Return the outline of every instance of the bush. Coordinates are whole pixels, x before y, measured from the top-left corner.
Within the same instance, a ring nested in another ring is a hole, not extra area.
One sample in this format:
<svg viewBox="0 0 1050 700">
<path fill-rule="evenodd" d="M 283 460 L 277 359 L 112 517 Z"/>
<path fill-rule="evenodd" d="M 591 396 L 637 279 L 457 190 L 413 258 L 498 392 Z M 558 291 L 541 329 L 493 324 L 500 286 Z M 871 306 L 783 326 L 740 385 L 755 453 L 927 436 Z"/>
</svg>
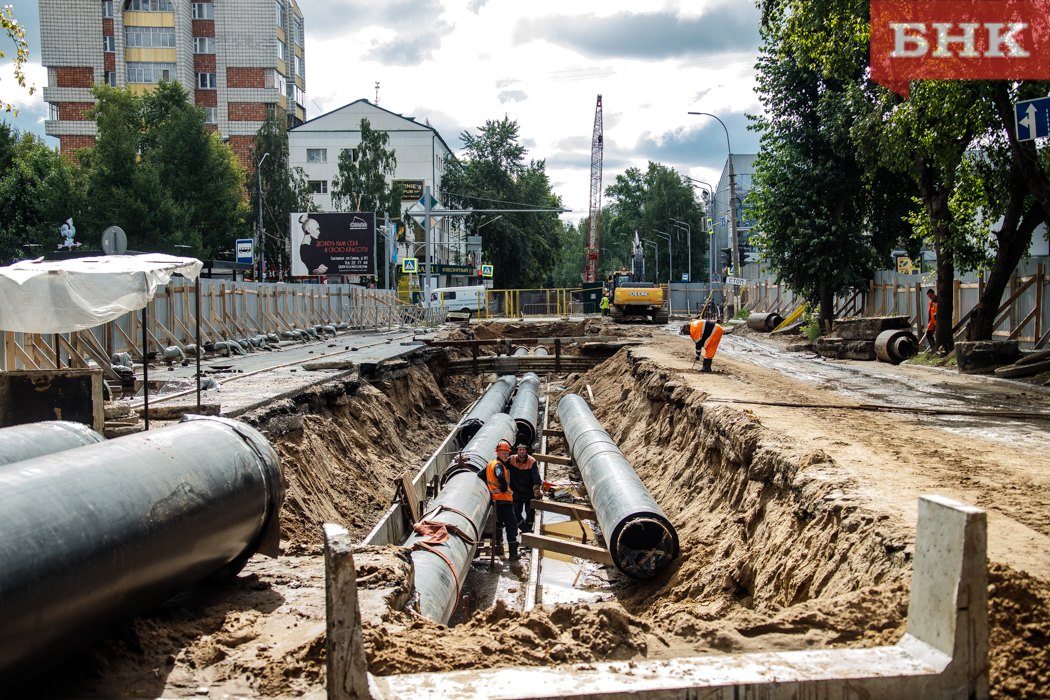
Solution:
<svg viewBox="0 0 1050 700">
<path fill-rule="evenodd" d="M 733 318 L 741 320 L 746 320 L 749 316 L 751 312 L 746 308 L 740 308 L 737 312 Z"/>
</svg>

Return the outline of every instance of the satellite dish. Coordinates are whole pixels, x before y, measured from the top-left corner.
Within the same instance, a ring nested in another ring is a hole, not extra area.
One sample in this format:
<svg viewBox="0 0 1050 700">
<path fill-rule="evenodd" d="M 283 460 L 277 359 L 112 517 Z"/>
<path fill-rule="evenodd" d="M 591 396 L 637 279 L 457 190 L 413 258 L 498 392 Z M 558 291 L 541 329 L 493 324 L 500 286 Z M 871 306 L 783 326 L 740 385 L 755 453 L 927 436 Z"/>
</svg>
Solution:
<svg viewBox="0 0 1050 700">
<path fill-rule="evenodd" d="M 103 232 L 101 244 L 104 252 L 108 255 L 124 255 L 127 249 L 127 240 L 125 232 L 118 226 L 110 226 Z"/>
</svg>

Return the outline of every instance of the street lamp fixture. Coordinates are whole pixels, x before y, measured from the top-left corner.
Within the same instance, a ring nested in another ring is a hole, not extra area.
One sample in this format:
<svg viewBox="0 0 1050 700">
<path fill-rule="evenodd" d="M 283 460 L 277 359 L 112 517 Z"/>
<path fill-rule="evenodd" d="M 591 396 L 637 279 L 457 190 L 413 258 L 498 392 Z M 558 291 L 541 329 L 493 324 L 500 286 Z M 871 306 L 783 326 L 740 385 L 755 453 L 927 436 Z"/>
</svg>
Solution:
<svg viewBox="0 0 1050 700">
<path fill-rule="evenodd" d="M 739 250 L 736 220 L 736 201 L 735 178 L 733 166 L 731 145 L 727 127 L 721 119 L 714 114 L 698 112 L 689 112 L 690 115 L 707 116 L 716 119 L 722 126 L 726 134 L 728 151 L 728 169 L 730 188 L 730 203 L 731 243 L 733 251 L 733 259 L 734 265 L 739 265 Z M 739 268 L 735 268 L 733 272 L 738 272 L 742 271 L 742 266 Z"/>
</svg>

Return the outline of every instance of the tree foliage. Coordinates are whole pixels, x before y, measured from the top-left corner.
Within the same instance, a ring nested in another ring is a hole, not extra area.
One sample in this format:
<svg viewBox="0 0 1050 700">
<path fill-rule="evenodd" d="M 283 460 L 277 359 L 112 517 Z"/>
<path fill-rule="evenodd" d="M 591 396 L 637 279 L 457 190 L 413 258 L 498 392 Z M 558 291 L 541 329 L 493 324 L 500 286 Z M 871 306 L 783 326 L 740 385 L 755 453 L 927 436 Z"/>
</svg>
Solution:
<svg viewBox="0 0 1050 700">
<path fill-rule="evenodd" d="M 449 159 L 442 185 L 448 205 L 458 208 L 512 208 L 525 210 L 540 208 L 556 209 L 562 206 L 560 198 L 553 194 L 543 160 L 525 162 L 526 150 L 518 141 L 519 129 L 517 123 L 506 116 L 500 121 L 488 120 L 476 136 L 465 131 L 461 134 L 466 154 L 464 162 Z M 494 265 L 494 284 L 496 288 L 537 288 L 544 284 L 561 259 L 563 228 L 556 212 L 523 212 L 503 213 L 500 219 L 485 222 L 485 214 L 471 214 L 466 219 L 467 232 L 481 235 L 484 261 Z"/>
<path fill-rule="evenodd" d="M 28 46 L 23 26 L 13 17 L 11 5 L 0 8 L 0 28 L 14 44 L 16 54 L 12 60 L 13 66 L 13 76 L 20 87 L 26 88 L 26 79 L 24 71 L 24 66 L 29 57 Z M 17 111 L 12 104 L 0 100 L 0 109 L 17 115 Z M 33 95 L 36 90 L 35 86 L 30 86 L 27 90 L 29 95 Z M 6 57 L 6 51 L 0 51 L 0 60 Z"/>
</svg>

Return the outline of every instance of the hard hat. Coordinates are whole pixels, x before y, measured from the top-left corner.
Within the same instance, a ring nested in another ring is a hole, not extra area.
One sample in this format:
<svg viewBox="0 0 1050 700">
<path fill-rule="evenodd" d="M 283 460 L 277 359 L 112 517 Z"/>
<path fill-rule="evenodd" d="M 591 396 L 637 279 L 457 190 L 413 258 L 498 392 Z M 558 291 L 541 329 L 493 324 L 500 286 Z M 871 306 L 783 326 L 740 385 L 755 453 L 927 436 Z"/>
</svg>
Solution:
<svg viewBox="0 0 1050 700">
<path fill-rule="evenodd" d="M 509 442 L 505 439 L 501 439 L 497 444 L 495 451 L 498 452 L 502 449 L 504 449 L 509 452 L 511 450 L 511 446 Z"/>
</svg>

